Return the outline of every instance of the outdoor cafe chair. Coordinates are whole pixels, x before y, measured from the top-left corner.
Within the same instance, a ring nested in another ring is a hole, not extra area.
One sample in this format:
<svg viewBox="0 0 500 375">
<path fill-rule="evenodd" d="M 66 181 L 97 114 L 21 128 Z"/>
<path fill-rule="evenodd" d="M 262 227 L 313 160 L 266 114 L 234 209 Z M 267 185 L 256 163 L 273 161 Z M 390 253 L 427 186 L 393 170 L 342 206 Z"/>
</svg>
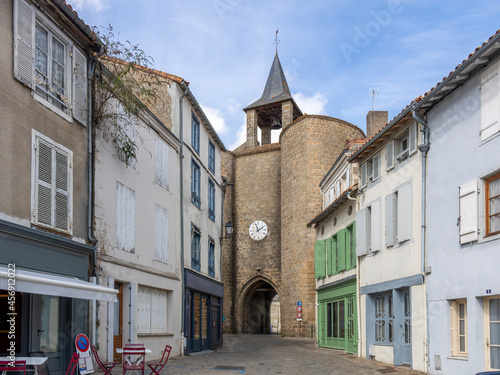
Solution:
<svg viewBox="0 0 500 375">
<path fill-rule="evenodd" d="M 73 374 L 78 367 L 79 358 L 79 354 L 75 352 L 74 352 L 72 357 L 68 368 L 65 375 L 73 375 Z M 78 375 L 78 370 L 76 374 L 77 375 Z"/>
<path fill-rule="evenodd" d="M 102 362 L 99 357 L 96 347 L 92 344 L 91 349 L 92 353 L 96 362 L 100 368 L 104 371 L 105 375 L 111 375 L 111 370 L 119 363 L 117 362 Z"/>
<path fill-rule="evenodd" d="M 13 361 L 0 361 L 0 373 L 3 374 L 4 372 L 11 371 L 17 371 L 21 372 L 21 371 L 26 375 L 26 361 L 24 360 L 17 360 Z"/>
<path fill-rule="evenodd" d="M 165 349 L 164 349 L 162 357 L 160 361 L 153 361 L 147 362 L 147 364 L 151 369 L 151 375 L 153 374 L 160 375 L 160 372 L 166 364 L 168 360 L 172 348 L 170 345 L 166 345 Z"/>
<path fill-rule="evenodd" d="M 145 347 L 129 347 L 125 346 L 123 350 L 122 362 L 123 370 L 123 375 L 130 371 L 135 371 L 136 373 L 140 370 L 143 375 L 144 375 L 144 371 L 145 363 L 144 365 L 145 353 Z M 137 360 L 134 362 L 131 361 L 132 356 L 138 356 Z"/>
</svg>

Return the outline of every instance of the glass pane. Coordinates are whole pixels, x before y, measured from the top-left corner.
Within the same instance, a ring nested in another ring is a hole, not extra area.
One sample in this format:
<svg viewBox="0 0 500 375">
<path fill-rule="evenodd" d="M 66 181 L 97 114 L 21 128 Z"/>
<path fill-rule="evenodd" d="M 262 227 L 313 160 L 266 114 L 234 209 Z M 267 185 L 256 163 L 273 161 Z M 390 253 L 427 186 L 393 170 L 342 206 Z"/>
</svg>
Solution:
<svg viewBox="0 0 500 375">
<path fill-rule="evenodd" d="M 59 297 L 55 297 L 44 295 L 42 295 L 41 315 L 40 334 L 40 351 L 49 352 L 57 352 L 58 350 L 59 325 L 60 321 L 59 314 L 59 304 L 60 302 Z"/>
<path fill-rule="evenodd" d="M 494 369 L 500 369 L 500 347 L 490 347 L 490 358 L 491 368 Z"/>
<path fill-rule="evenodd" d="M 120 335 L 120 320 L 119 322 L 120 317 L 119 313 L 120 309 L 119 307 L 121 303 L 121 300 L 119 296 L 117 299 L 117 303 L 114 304 L 114 321 L 113 334 L 116 336 Z"/>
<path fill-rule="evenodd" d="M 465 335 L 465 320 L 460 320 L 459 323 L 459 335 Z"/>
<path fill-rule="evenodd" d="M 500 345 L 500 323 L 490 323 L 490 344 L 493 345 Z"/>
<path fill-rule="evenodd" d="M 459 347 L 460 345 L 459 350 L 461 352 L 465 352 L 465 337 L 461 336 L 463 337 L 460 337 L 459 342 Z"/>
<path fill-rule="evenodd" d="M 498 197 L 490 199 L 489 215 L 492 215 L 500 213 L 500 197 Z"/>
<path fill-rule="evenodd" d="M 377 297 L 376 298 L 376 318 L 384 318 L 385 316 L 385 300 L 384 296 L 379 296 Z"/>
<path fill-rule="evenodd" d="M 339 301 L 339 316 L 338 314 L 339 320 L 339 336 L 340 338 L 344 338 L 345 336 L 345 322 L 344 301 Z"/>
<path fill-rule="evenodd" d="M 54 63 L 53 65 L 52 63 L 52 87 L 56 89 L 56 91 L 62 95 L 64 95 L 64 69 L 63 67 L 59 65 Z"/>
<path fill-rule="evenodd" d="M 461 303 L 460 305 L 459 303 L 459 317 L 460 319 L 464 319 L 465 317 L 465 304 Z"/>
<path fill-rule="evenodd" d="M 339 330 L 338 323 L 338 302 L 334 302 L 333 305 L 333 337 L 339 337 L 338 334 L 338 328 Z"/>
<path fill-rule="evenodd" d="M 490 299 L 489 302 L 489 315 L 490 321 L 500 321 L 500 299 Z"/>
<path fill-rule="evenodd" d="M 499 195 L 500 195 L 500 178 L 497 179 L 490 182 L 489 183 L 489 196 L 492 197 Z"/>
<path fill-rule="evenodd" d="M 203 340 L 207 339 L 208 335 L 208 298 L 205 294 L 202 298 L 202 303 L 201 307 L 202 315 L 202 319 L 201 323 L 202 331 L 201 335 Z"/>
<path fill-rule="evenodd" d="M 490 217 L 490 233 L 500 231 L 500 214 L 492 217 Z"/>
<path fill-rule="evenodd" d="M 58 41 L 56 39 L 52 38 L 52 57 L 55 61 L 61 65 L 64 65 L 64 45 Z"/>
<path fill-rule="evenodd" d="M 327 320 L 326 318 L 327 324 L 327 337 L 332 337 L 332 305 L 333 304 L 329 303 L 327 305 Z"/>
<path fill-rule="evenodd" d="M 383 321 L 376 321 L 376 326 L 375 324 L 376 333 L 375 331 L 376 337 L 376 341 L 379 342 L 385 342 L 385 321 L 381 320 Z"/>
<path fill-rule="evenodd" d="M 193 324 L 193 338 L 195 339 L 199 339 L 200 337 L 200 307 L 201 299 L 200 294 L 196 293 L 194 295 L 194 300 L 193 313 L 194 317 Z"/>
<path fill-rule="evenodd" d="M 36 24 L 35 35 L 35 66 L 37 70 L 46 76 L 47 74 L 48 58 L 47 60 L 48 48 L 48 34 L 46 30 L 42 28 L 39 24 Z"/>
<path fill-rule="evenodd" d="M 393 342 L 394 340 L 394 333 L 393 320 L 389 320 L 389 342 Z"/>
</svg>

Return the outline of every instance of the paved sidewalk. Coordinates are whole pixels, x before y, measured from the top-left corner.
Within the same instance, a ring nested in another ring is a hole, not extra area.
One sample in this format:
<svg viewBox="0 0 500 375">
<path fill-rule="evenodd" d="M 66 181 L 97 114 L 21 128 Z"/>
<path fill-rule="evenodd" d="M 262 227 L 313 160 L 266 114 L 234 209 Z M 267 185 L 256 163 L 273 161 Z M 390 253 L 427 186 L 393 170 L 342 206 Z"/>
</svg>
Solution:
<svg viewBox="0 0 500 375">
<path fill-rule="evenodd" d="M 194 374 L 235 375 L 240 373 L 261 375 L 266 374 L 283 374 L 287 375 L 304 374 L 340 374 L 344 375 L 387 374 L 421 375 L 424 374 L 404 367 L 397 367 L 366 359 L 345 354 L 341 351 L 316 347 L 312 339 L 284 338 L 277 335 L 230 335 L 224 334 L 224 346 L 214 352 L 195 353 L 187 356 L 170 358 L 160 375 L 177 374 Z"/>
</svg>

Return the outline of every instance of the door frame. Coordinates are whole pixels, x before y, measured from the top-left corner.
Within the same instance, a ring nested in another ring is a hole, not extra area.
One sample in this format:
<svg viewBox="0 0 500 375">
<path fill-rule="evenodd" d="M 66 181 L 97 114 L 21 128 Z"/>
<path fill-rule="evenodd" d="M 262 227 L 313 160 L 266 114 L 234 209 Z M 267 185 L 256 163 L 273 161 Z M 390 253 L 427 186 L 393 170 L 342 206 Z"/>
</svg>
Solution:
<svg viewBox="0 0 500 375">
<path fill-rule="evenodd" d="M 113 354 L 113 361 L 121 361 L 121 355 L 116 353 L 115 341 L 115 337 L 121 337 L 121 342 L 120 347 L 123 347 L 123 287 L 124 283 L 115 280 L 114 285 L 114 289 L 118 289 L 117 300 L 116 304 L 118 305 L 118 317 L 119 321 L 118 324 L 118 328 L 120 332 L 120 335 L 114 335 L 114 327 L 112 327 L 113 331 L 113 340 L 112 344 L 113 346 L 112 350 Z M 114 308 L 112 312 L 114 315 Z M 113 322 L 114 324 L 114 317 Z"/>
<path fill-rule="evenodd" d="M 500 370 L 491 367 L 490 345 L 490 316 L 489 301 L 496 299 L 500 300 L 500 295 L 484 297 L 484 309 L 483 307 L 484 315 L 485 341 L 485 366 L 486 370 Z M 494 345 L 497 346 L 499 345 Z"/>
</svg>

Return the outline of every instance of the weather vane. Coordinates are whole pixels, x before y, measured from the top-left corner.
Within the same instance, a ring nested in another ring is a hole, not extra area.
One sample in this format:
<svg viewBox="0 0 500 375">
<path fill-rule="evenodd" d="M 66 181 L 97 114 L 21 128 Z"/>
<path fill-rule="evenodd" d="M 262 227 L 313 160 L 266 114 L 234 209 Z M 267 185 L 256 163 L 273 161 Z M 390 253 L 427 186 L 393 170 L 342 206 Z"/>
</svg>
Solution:
<svg viewBox="0 0 500 375">
<path fill-rule="evenodd" d="M 279 29 L 276 30 L 275 40 L 273 44 L 277 45 L 276 46 L 276 53 L 277 55 L 277 50 L 278 44 L 280 41 L 279 42 L 277 35 L 278 37 L 278 33 Z"/>
</svg>

